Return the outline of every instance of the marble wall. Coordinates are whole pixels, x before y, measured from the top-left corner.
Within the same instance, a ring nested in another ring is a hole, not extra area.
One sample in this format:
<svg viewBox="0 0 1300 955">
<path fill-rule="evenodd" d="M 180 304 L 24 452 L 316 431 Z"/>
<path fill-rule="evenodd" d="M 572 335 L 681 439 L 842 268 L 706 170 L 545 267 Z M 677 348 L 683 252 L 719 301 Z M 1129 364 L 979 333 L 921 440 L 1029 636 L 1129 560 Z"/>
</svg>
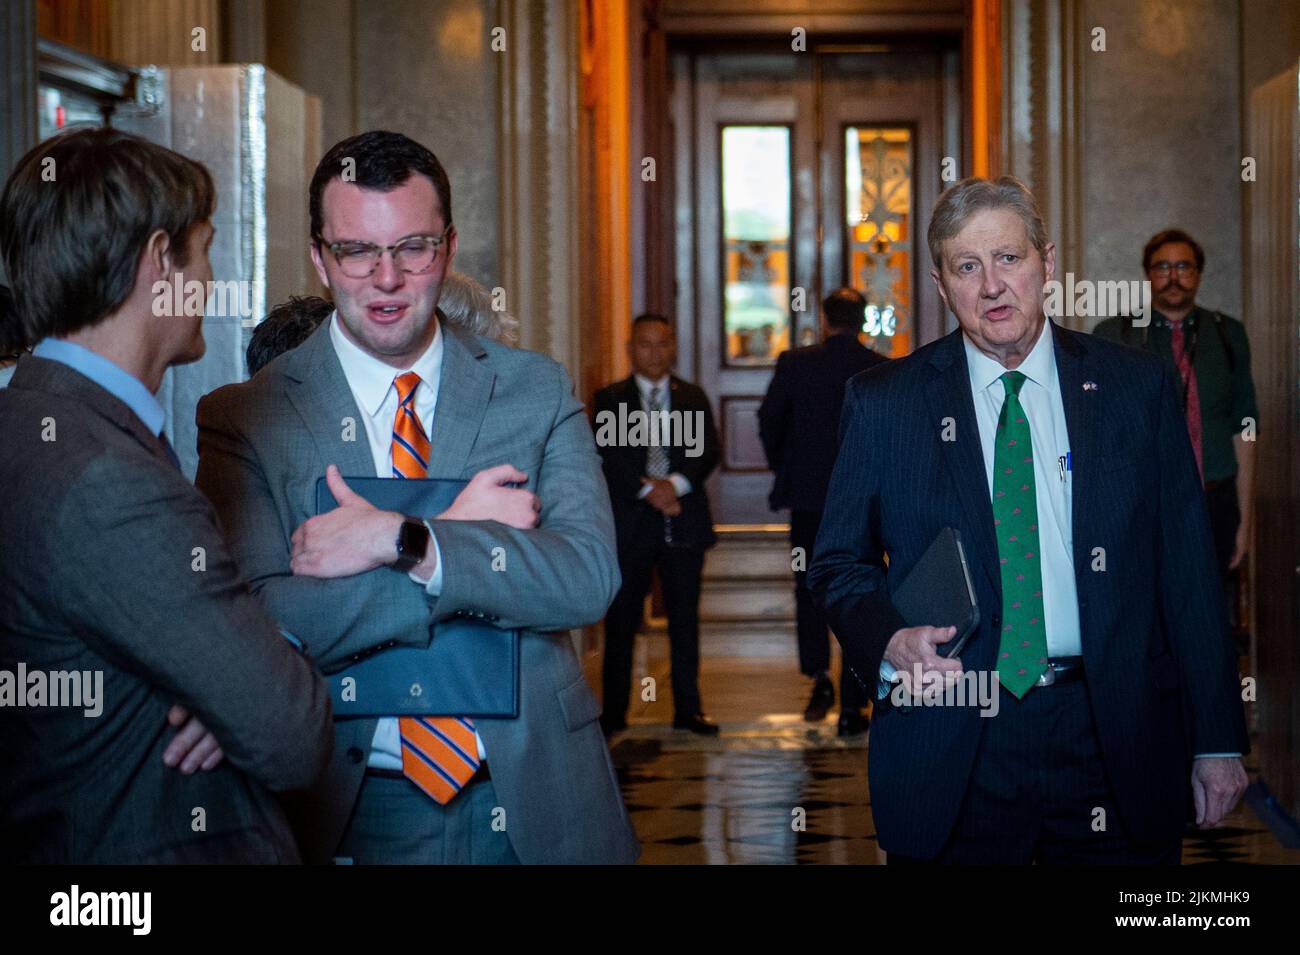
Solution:
<svg viewBox="0 0 1300 955">
<path fill-rule="evenodd" d="M 1242 309 L 1241 173 L 1240 4 L 1234 0 L 1083 0 L 1081 12 L 1081 59 L 1080 218 L 1082 277 L 1098 280 L 1141 279 L 1141 250 L 1148 237 L 1167 227 L 1184 228 L 1204 245 L 1207 259 L 1198 302 L 1240 317 Z M 1092 52 L 1090 45 L 1094 28 L 1105 29 L 1106 52 Z"/>
<path fill-rule="evenodd" d="M 500 110 L 498 53 L 491 51 L 491 30 L 497 23 L 497 4 L 488 0 L 367 0 L 266 0 L 266 62 L 280 74 L 322 99 L 323 148 L 360 131 L 382 128 L 403 132 L 430 148 L 446 166 L 452 185 L 453 216 L 460 234 L 456 268 L 491 286 L 498 284 L 501 268 L 499 249 Z"/>
</svg>

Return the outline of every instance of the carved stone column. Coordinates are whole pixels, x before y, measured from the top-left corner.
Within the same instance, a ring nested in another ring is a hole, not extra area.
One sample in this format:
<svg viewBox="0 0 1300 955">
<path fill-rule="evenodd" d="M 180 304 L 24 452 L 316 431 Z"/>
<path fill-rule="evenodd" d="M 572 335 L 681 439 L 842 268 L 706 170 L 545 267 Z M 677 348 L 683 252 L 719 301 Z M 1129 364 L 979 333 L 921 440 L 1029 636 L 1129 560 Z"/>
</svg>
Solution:
<svg viewBox="0 0 1300 955">
<path fill-rule="evenodd" d="M 579 327 L 577 102 L 577 33 L 575 5 L 564 0 L 501 0 L 499 14 L 506 44 L 500 67 L 501 115 L 501 178 L 500 201 L 501 268 L 509 308 L 521 319 L 521 346 L 547 353 L 566 365 L 577 381 L 582 363 L 582 338 Z"/>
<path fill-rule="evenodd" d="M 1057 274 L 1082 270 L 1081 226 L 1082 210 L 1079 152 L 1082 135 L 1080 108 L 1083 82 L 1078 53 L 1081 5 L 1077 0 L 1005 0 L 1003 5 L 1004 89 L 1003 128 L 1003 171 L 1022 179 L 1036 194 L 1052 240 L 1057 244 Z M 1079 325 L 1077 319 L 1064 319 L 1065 324 Z"/>
<path fill-rule="evenodd" d="M 0 182 L 6 179 L 17 160 L 37 142 L 37 108 L 36 14 L 34 0 L 14 0 L 0 5 Z"/>
</svg>

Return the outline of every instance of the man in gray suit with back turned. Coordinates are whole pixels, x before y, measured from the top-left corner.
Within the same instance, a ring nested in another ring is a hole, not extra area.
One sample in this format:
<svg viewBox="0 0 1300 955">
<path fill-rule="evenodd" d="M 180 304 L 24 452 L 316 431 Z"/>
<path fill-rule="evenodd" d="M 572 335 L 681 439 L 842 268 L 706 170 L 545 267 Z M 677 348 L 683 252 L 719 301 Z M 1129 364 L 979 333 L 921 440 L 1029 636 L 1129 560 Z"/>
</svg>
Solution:
<svg viewBox="0 0 1300 955">
<path fill-rule="evenodd" d="M 291 809 L 303 853 L 311 861 L 595 863 L 632 862 L 638 851 L 598 722 L 599 708 L 583 677 L 568 629 L 601 619 L 619 584 L 611 511 L 589 425 L 562 366 L 544 357 L 469 334 L 437 318 L 436 305 L 456 248 L 447 175 L 433 153 L 399 133 L 371 132 L 340 142 L 321 160 L 311 186 L 311 258 L 337 304 L 335 313 L 305 343 L 270 363 L 254 380 L 219 389 L 199 403 L 199 487 L 212 498 L 251 586 L 285 627 L 307 641 L 325 672 L 341 669 L 359 653 L 388 645 L 428 646 L 431 624 L 461 614 L 522 630 L 519 718 L 348 719 L 336 722 L 335 756 L 325 781 Z M 422 520 L 376 509 L 347 489 L 345 475 L 470 480 L 447 512 Z M 341 507 L 315 517 L 315 486 L 326 475 Z"/>
<path fill-rule="evenodd" d="M 109 128 L 60 133 L 20 159 L 0 199 L 0 246 L 17 305 L 0 316 L 0 338 L 34 350 L 20 359 L 10 387 L 0 392 L 0 699 L 0 861 L 32 863 L 235 863 L 300 861 L 287 820 L 271 791 L 309 786 L 324 768 L 331 742 L 329 694 L 315 670 L 282 636 L 238 575 L 209 502 L 187 482 L 163 433 L 164 411 L 153 396 L 167 367 L 203 356 L 202 314 L 171 315 L 165 308 L 188 282 L 212 279 L 207 253 L 215 198 L 211 178 L 201 165 L 160 147 Z M 35 695 L 40 685 L 80 689 L 66 698 Z"/>
</svg>

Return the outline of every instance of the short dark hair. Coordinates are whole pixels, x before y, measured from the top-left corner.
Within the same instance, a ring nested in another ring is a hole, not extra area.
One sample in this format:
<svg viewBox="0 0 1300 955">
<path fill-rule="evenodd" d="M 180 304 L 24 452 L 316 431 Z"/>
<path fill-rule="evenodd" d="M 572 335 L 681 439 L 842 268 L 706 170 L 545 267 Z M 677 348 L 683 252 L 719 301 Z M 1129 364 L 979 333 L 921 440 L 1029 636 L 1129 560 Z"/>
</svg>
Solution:
<svg viewBox="0 0 1300 955">
<path fill-rule="evenodd" d="M 309 187 L 309 205 L 311 238 L 314 243 L 323 243 L 323 194 L 327 185 L 334 179 L 343 176 L 345 163 L 349 163 L 350 181 L 363 188 L 387 192 L 405 183 L 413 172 L 430 178 L 435 189 L 446 225 L 450 227 L 452 220 L 450 182 L 443 166 L 431 151 L 403 134 L 381 130 L 374 130 L 342 140 L 328 151 L 317 166 Z"/>
<path fill-rule="evenodd" d="M 1179 229 L 1166 229 L 1153 236 L 1144 246 L 1142 262 L 1144 272 L 1149 270 L 1152 257 L 1161 246 L 1171 243 L 1183 243 L 1189 245 L 1193 250 L 1197 271 L 1203 271 L 1205 257 L 1204 252 L 1200 244 L 1184 231 Z"/>
<path fill-rule="evenodd" d="M 832 292 L 821 304 L 829 325 L 836 330 L 846 330 L 850 329 L 861 330 L 864 324 L 867 301 L 861 293 L 850 287 L 842 287 Z"/>
<path fill-rule="evenodd" d="M 287 301 L 276 305 L 254 330 L 246 351 L 246 359 L 250 377 L 278 356 L 301 345 L 334 310 L 332 302 L 316 296 L 293 296 Z"/>
<path fill-rule="evenodd" d="M 16 304 L 5 312 L 6 329 L 0 336 L 7 344 L 26 348 L 48 336 L 65 336 L 96 324 L 119 308 L 133 290 L 139 258 L 150 236 L 159 229 L 167 234 L 176 264 L 186 265 L 190 230 L 211 218 L 217 200 L 211 175 L 200 163 L 129 133 L 109 128 L 77 128 L 46 139 L 21 158 L 6 183 L 0 201 L 0 249 Z"/>
<path fill-rule="evenodd" d="M 634 317 L 632 324 L 633 331 L 642 324 L 651 323 L 661 323 L 668 327 L 669 331 L 673 331 L 673 327 L 668 318 L 661 314 L 657 313 L 643 313 Z"/>
<path fill-rule="evenodd" d="M 20 330 L 16 314 L 14 300 L 11 290 L 5 285 L 0 285 L 0 361 L 19 356 L 24 350 L 24 345 L 18 334 Z"/>
</svg>

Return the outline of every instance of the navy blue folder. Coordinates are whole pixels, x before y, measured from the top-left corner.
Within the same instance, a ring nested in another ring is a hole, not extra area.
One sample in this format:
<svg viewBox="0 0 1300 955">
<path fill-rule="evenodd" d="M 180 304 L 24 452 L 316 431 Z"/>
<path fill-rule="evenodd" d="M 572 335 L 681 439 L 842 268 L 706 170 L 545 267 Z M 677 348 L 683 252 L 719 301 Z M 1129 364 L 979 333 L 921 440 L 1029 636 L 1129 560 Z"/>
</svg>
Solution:
<svg viewBox="0 0 1300 955">
<path fill-rule="evenodd" d="M 472 717 L 516 718 L 519 711 L 519 631 L 499 629 L 481 620 L 455 617 L 435 624 L 428 648 L 403 647 L 380 648 L 328 677 L 335 718 L 388 716 L 453 715 Z M 467 482 L 456 480 L 347 477 L 343 479 L 352 490 L 379 508 L 429 519 L 444 511 Z M 317 483 L 317 513 L 325 513 L 338 505 L 324 478 Z"/>
</svg>

